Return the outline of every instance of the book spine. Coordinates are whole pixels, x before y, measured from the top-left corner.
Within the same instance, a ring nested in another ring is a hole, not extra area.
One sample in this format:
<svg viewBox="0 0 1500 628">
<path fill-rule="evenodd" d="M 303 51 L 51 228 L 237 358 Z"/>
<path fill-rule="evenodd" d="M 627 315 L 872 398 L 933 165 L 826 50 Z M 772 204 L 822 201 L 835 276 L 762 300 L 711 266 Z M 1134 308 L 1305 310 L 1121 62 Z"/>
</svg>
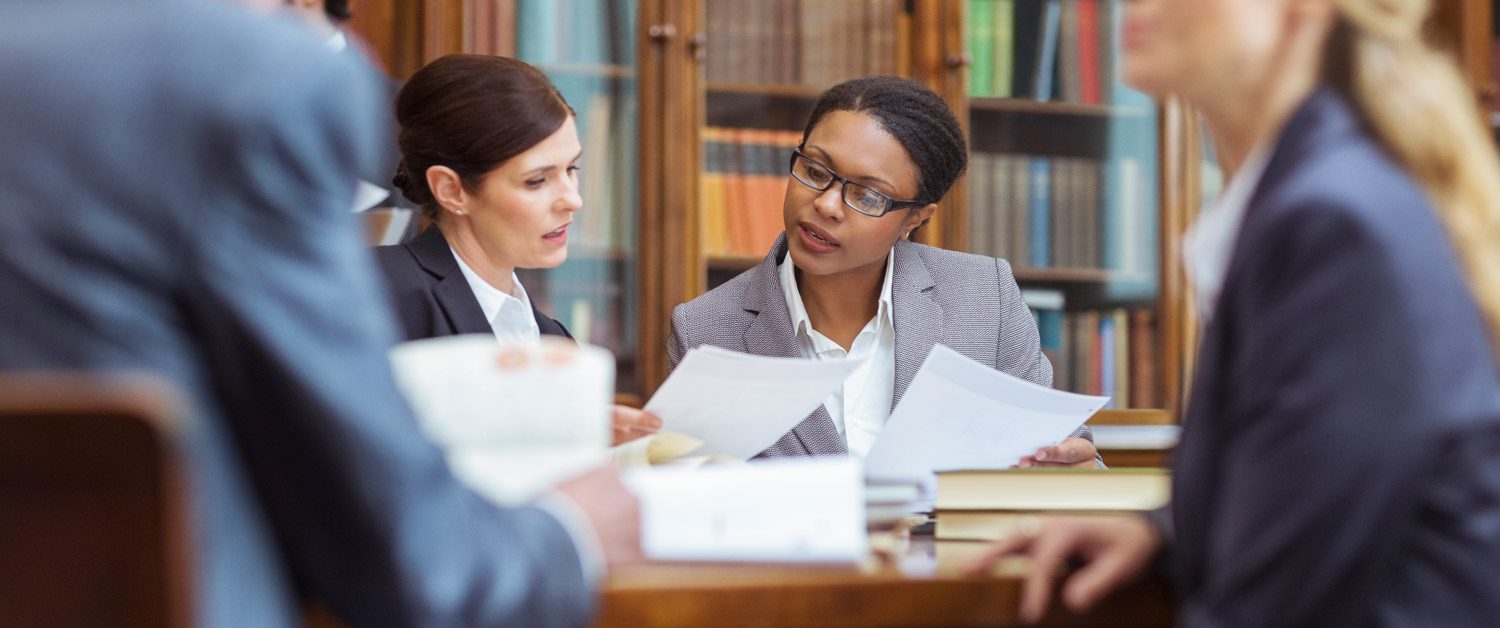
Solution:
<svg viewBox="0 0 1500 628">
<path fill-rule="evenodd" d="M 985 153 L 976 152 L 971 155 L 968 168 L 968 178 L 969 200 L 968 206 L 969 238 L 968 248 L 969 252 L 981 255 L 993 255 L 993 247 L 990 240 L 991 232 L 990 224 L 995 209 L 993 201 L 990 197 L 993 156 Z"/>
<path fill-rule="evenodd" d="M 995 0 L 993 4 L 993 47 L 991 79 L 992 92 L 995 97 L 1008 98 L 1013 97 L 1013 91 L 1015 32 L 1014 0 Z"/>
<path fill-rule="evenodd" d="M 1058 42 L 1060 35 L 1061 3 L 1057 0 L 1047 0 L 1044 5 L 1039 36 L 1035 78 L 1034 99 L 1048 101 L 1054 98 L 1054 81 L 1057 64 Z"/>
<path fill-rule="evenodd" d="M 994 52 L 994 26 L 991 0 L 968 0 L 968 25 L 969 50 L 972 60 L 969 75 L 971 96 L 989 96 L 992 91 L 992 67 Z"/>
<path fill-rule="evenodd" d="M 1032 158 L 1030 164 L 1029 263 L 1032 267 L 1042 268 L 1050 265 L 1051 253 L 1050 245 L 1051 171 L 1050 163 L 1044 158 Z"/>
<path fill-rule="evenodd" d="M 1100 40 L 1099 17 L 1101 0 L 1080 0 L 1077 6 L 1077 33 L 1080 93 L 1082 103 L 1097 104 L 1101 103 L 1100 55 L 1099 48 Z"/>
</svg>

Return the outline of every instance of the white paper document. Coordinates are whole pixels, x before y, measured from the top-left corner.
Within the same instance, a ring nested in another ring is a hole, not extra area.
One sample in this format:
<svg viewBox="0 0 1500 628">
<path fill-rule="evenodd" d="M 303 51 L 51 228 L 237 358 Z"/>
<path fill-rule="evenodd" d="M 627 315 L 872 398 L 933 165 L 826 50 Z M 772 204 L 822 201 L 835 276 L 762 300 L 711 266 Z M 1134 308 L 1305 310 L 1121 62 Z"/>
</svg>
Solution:
<svg viewBox="0 0 1500 628">
<path fill-rule="evenodd" d="M 399 344 L 390 354 L 397 385 L 409 401 L 426 435 L 444 450 L 453 473 L 487 498 L 503 503 L 523 503 L 555 483 L 604 462 L 611 439 L 611 419 L 615 361 L 608 350 L 588 345 L 562 346 L 550 343 L 520 348 L 525 358 L 509 368 L 500 368 L 501 345 L 491 334 L 475 334 L 421 340 Z"/>
<path fill-rule="evenodd" d="M 653 560 L 719 562 L 726 561 L 771 562 L 856 563 L 868 553 L 861 465 L 849 458 L 820 458 L 696 468 L 650 467 L 631 469 L 624 476 L 625 483 L 641 500 L 643 551 Z"/>
<path fill-rule="evenodd" d="M 808 416 L 839 386 L 859 362 L 844 360 L 819 361 L 747 355 L 712 346 L 700 346 L 689 351 L 644 409 L 663 419 L 663 431 L 680 433 L 703 441 L 703 445 L 692 453 L 701 455 L 722 455 L 747 459 L 766 449 Z"/>
<path fill-rule="evenodd" d="M 1038 449 L 1066 438 L 1108 402 L 1108 397 L 1086 396 L 1043 387 L 989 368 L 939 344 L 933 348 L 886 424 L 865 461 L 870 477 L 895 479 L 920 478 L 942 470 L 1007 468 Z"/>
</svg>

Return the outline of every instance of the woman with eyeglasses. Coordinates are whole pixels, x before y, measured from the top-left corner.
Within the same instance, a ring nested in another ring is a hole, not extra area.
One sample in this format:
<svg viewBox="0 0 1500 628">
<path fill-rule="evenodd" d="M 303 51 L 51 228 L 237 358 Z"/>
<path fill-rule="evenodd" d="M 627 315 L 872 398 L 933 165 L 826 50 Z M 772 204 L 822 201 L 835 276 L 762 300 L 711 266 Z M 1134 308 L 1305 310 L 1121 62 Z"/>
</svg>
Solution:
<svg viewBox="0 0 1500 628">
<path fill-rule="evenodd" d="M 910 243 L 909 236 L 933 215 L 938 203 L 966 168 L 967 150 L 962 129 L 945 100 L 916 81 L 893 77 L 866 77 L 843 82 L 820 95 L 792 160 L 783 209 L 785 232 L 758 266 L 673 311 L 668 365 L 673 369 L 690 348 L 706 344 L 758 355 L 820 359 L 853 358 L 863 363 L 823 405 L 758 457 L 866 455 L 929 351 L 940 343 L 993 368 L 1050 388 L 1053 368 L 1040 351 L 1038 331 L 1006 261 Z M 1094 466 L 1100 463 L 1086 426 L 1072 437 L 1021 460 L 1021 466 Z"/>
</svg>

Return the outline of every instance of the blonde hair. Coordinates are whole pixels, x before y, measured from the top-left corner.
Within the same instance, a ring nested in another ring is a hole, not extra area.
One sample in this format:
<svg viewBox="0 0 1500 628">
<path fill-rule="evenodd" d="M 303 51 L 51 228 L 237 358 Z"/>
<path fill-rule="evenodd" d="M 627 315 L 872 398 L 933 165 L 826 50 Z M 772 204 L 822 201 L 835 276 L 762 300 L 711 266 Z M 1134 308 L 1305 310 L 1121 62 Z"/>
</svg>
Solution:
<svg viewBox="0 0 1500 628">
<path fill-rule="evenodd" d="M 1452 59 L 1434 49 L 1422 35 L 1431 7 L 1430 0 L 1337 0 L 1340 22 L 1325 54 L 1326 80 L 1353 100 L 1380 141 L 1415 177 L 1428 194 L 1456 252 L 1487 327 L 1493 350 L 1500 356 L 1500 160 L 1488 129 L 1483 125 L 1475 94 Z"/>
</svg>

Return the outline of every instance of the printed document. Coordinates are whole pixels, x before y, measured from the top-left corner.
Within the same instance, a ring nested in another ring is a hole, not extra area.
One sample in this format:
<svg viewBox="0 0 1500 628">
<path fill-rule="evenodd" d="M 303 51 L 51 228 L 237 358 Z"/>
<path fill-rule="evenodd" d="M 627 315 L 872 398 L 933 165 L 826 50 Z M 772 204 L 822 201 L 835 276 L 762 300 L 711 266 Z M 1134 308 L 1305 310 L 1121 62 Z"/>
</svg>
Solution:
<svg viewBox="0 0 1500 628">
<path fill-rule="evenodd" d="M 933 348 L 880 434 L 865 461 L 870 478 L 886 479 L 921 479 L 941 470 L 1008 468 L 1040 447 L 1061 442 L 1107 403 L 1110 398 L 1075 394 L 1043 387 L 990 368 L 939 344 Z"/>
<path fill-rule="evenodd" d="M 693 454 L 710 456 L 723 455 L 741 459 L 753 457 L 774 443 L 812 413 L 844 380 L 860 362 L 843 360 L 814 361 L 797 358 L 776 358 L 750 355 L 706 345 L 691 349 L 644 409 L 663 419 L 662 430 L 690 436 L 704 442 Z"/>
</svg>

